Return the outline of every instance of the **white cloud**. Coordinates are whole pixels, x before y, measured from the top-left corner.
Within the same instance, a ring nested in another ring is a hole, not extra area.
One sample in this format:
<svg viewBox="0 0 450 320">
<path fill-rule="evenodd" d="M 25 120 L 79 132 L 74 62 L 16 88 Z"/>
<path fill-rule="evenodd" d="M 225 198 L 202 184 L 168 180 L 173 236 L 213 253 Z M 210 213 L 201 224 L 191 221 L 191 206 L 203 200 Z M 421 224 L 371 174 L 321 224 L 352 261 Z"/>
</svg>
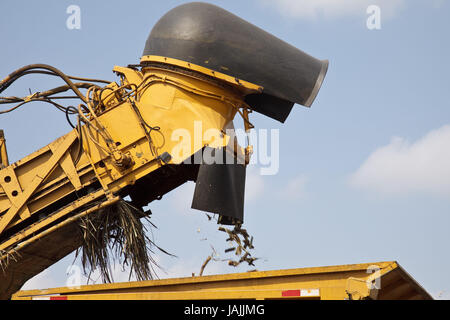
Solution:
<svg viewBox="0 0 450 320">
<path fill-rule="evenodd" d="M 395 137 L 389 144 L 374 151 L 356 172 L 350 177 L 350 182 L 354 186 L 387 194 L 407 194 L 412 192 L 438 194 L 439 195 L 450 195 L 450 125 L 446 125 L 436 130 L 434 130 L 412 144 L 403 138 Z"/>
<path fill-rule="evenodd" d="M 284 14 L 290 16 L 308 19 L 327 18 L 331 18 L 347 16 L 356 16 L 367 17 L 366 9 L 371 5 L 375 5 L 380 6 L 382 17 L 392 17 L 398 10 L 402 8 L 405 2 L 404 0 L 265 0 L 264 3 L 269 6 L 274 6 Z"/>
</svg>

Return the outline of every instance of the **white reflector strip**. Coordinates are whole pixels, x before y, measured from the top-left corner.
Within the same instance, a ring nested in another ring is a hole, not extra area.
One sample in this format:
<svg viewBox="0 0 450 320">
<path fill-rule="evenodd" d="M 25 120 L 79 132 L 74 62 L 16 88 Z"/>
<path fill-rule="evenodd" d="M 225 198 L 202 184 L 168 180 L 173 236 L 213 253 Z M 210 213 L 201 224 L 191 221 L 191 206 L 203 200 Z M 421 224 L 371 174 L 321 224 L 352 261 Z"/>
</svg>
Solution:
<svg viewBox="0 0 450 320">
<path fill-rule="evenodd" d="M 35 296 L 37 297 L 32 297 L 32 300 L 50 300 L 50 296 Z"/>
<path fill-rule="evenodd" d="M 300 296 L 305 297 L 316 297 L 320 296 L 320 292 L 319 289 L 302 289 L 300 295 Z"/>
<path fill-rule="evenodd" d="M 319 289 L 303 289 L 299 290 L 286 290 L 282 291 L 282 297 L 318 297 L 320 296 L 320 292 Z"/>
<path fill-rule="evenodd" d="M 32 300 L 67 300 L 67 296 L 53 295 L 55 296 L 38 296 L 32 297 Z"/>
</svg>

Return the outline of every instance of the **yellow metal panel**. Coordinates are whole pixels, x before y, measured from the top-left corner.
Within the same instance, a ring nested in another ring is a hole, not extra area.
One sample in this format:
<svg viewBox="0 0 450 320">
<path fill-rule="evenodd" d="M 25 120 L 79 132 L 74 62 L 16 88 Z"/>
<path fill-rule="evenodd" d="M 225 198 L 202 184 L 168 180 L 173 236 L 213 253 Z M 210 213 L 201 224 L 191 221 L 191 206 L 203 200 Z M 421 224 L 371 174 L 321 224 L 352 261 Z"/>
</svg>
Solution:
<svg viewBox="0 0 450 320">
<path fill-rule="evenodd" d="M 380 295 L 389 295 L 393 299 L 398 298 L 394 290 L 400 290 L 404 293 L 406 288 L 414 292 L 411 298 L 431 299 L 430 295 L 421 288 L 400 268 L 396 262 L 379 262 L 377 263 L 296 269 L 268 271 L 170 279 L 136 282 L 82 286 L 78 288 L 60 288 L 41 290 L 22 291 L 15 294 L 13 299 L 24 299 L 43 296 L 60 295 L 65 296 L 69 299 L 239 299 L 243 298 L 250 299 L 319 298 L 323 300 L 332 300 L 377 298 L 367 286 L 367 282 L 371 280 L 371 273 L 366 271 L 373 265 L 379 266 L 381 282 Z M 402 282 L 394 287 L 383 288 L 383 278 L 392 272 L 398 272 L 398 276 L 404 277 Z M 287 291 L 293 291 L 294 294 L 283 295 Z M 295 295 L 296 292 L 303 292 L 307 294 Z"/>
<path fill-rule="evenodd" d="M 18 180 L 13 168 L 9 166 L 10 167 L 3 168 L 0 172 L 0 184 L 3 190 L 8 198 L 10 202 L 10 206 L 18 207 L 20 198 L 18 196 L 23 190 Z M 22 220 L 30 216 L 30 213 L 27 206 L 24 206 L 23 210 L 20 212 Z"/>
<path fill-rule="evenodd" d="M 173 58 L 158 56 L 149 55 L 151 56 L 143 56 L 141 59 L 141 63 L 150 62 L 156 62 L 168 64 L 192 70 L 227 82 L 232 85 L 237 86 L 245 90 L 245 93 L 248 94 L 252 92 L 256 93 L 260 93 L 263 91 L 263 87 L 253 84 L 244 80 L 238 79 L 234 77 L 229 76 L 220 72 L 209 69 L 195 64 Z"/>
<path fill-rule="evenodd" d="M 70 181 L 76 190 L 78 190 L 82 188 L 82 186 L 80 178 L 74 165 L 73 160 L 69 152 L 66 152 L 62 157 L 59 163 L 59 164 Z M 54 148 L 52 151 L 55 152 Z"/>
<path fill-rule="evenodd" d="M 5 251 L 10 246 L 26 238 L 34 233 L 38 230 L 50 224 L 64 216 L 71 213 L 75 209 L 81 206 L 98 199 L 104 195 L 104 191 L 100 190 L 99 191 L 89 194 L 77 200 L 77 202 L 72 204 L 72 205 L 64 208 L 52 215 L 46 219 L 39 221 L 32 225 L 28 228 L 17 233 L 12 237 L 6 241 L 0 244 L 0 250 Z"/>
<path fill-rule="evenodd" d="M 55 152 L 46 165 L 43 169 L 37 172 L 34 178 L 29 185 L 27 185 L 23 192 L 20 192 L 17 196 L 17 202 L 15 207 L 10 208 L 6 214 L 1 217 L 0 222 L 0 233 L 4 230 L 17 213 L 21 211 L 26 202 L 40 184 L 51 172 L 55 166 L 67 150 L 68 146 L 72 144 L 76 136 L 69 134 L 65 139 L 59 139 L 54 143 L 59 145 L 55 148 Z"/>
</svg>

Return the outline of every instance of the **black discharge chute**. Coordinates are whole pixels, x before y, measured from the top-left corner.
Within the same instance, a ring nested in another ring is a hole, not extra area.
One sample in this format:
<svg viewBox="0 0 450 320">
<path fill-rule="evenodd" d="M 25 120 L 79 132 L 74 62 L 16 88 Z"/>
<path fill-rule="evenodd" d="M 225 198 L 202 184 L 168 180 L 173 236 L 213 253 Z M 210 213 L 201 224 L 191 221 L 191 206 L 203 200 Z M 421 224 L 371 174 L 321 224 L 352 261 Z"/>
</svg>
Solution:
<svg viewBox="0 0 450 320">
<path fill-rule="evenodd" d="M 181 60 L 263 87 L 263 91 L 258 94 L 248 94 L 244 99 L 252 110 L 284 123 L 289 115 L 295 103 L 310 107 L 317 95 L 328 69 L 328 61 L 317 59 L 229 12 L 212 4 L 197 2 L 179 5 L 167 13 L 156 23 L 146 41 L 143 56 L 157 56 Z M 194 166 L 185 166 L 191 174 L 191 179 L 197 183 L 191 208 L 218 214 L 220 223 L 225 224 L 243 223 L 243 217 L 246 164 L 202 164 Z M 219 153 L 224 150 L 214 150 Z"/>
<path fill-rule="evenodd" d="M 223 148 L 213 149 L 206 147 L 205 150 L 209 154 L 213 154 L 217 153 L 223 157 L 222 163 L 216 163 L 208 164 L 204 163 L 200 165 L 196 181 L 196 185 L 192 204 L 192 208 L 213 213 L 219 214 L 219 223 L 229 225 L 244 222 L 244 197 L 245 187 L 246 165 L 238 163 L 237 159 Z"/>
<path fill-rule="evenodd" d="M 159 20 L 152 30 L 146 42 L 143 56 L 162 56 L 181 60 L 205 67 L 263 87 L 263 94 L 251 94 L 246 97 L 246 102 L 257 112 L 284 123 L 295 103 L 308 107 L 312 104 L 321 86 L 328 67 L 328 62 L 317 59 L 227 11 L 214 5 L 200 2 L 194 2 L 179 6 L 171 10 Z"/>
</svg>

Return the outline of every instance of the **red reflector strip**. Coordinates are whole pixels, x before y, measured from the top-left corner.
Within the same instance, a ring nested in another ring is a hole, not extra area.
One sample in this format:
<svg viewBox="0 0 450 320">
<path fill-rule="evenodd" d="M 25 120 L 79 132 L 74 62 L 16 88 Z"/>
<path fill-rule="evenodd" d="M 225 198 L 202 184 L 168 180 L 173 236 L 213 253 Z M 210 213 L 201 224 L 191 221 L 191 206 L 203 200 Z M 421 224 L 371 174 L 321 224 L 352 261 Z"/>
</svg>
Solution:
<svg viewBox="0 0 450 320">
<path fill-rule="evenodd" d="M 297 297 L 301 296 L 301 291 L 299 290 L 284 290 L 286 291 L 282 291 L 282 297 Z"/>
<path fill-rule="evenodd" d="M 51 295 L 50 300 L 67 300 L 67 296 L 52 296 Z"/>
</svg>

